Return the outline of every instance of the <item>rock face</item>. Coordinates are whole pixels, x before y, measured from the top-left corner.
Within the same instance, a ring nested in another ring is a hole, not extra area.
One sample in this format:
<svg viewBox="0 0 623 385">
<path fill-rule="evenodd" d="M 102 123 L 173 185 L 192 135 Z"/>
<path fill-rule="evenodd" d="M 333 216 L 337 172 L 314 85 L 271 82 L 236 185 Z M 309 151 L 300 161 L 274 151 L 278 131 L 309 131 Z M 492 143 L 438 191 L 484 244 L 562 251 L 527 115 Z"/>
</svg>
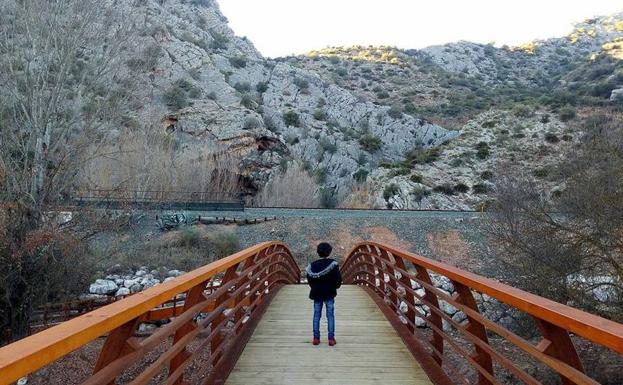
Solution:
<svg viewBox="0 0 623 385">
<path fill-rule="evenodd" d="M 362 181 L 368 181 L 374 206 L 385 208 L 427 208 L 474 209 L 485 201 L 490 182 L 475 176 L 480 167 L 463 167 L 468 174 L 464 181 L 455 171 L 447 169 L 449 150 L 466 148 L 475 127 L 502 93 L 515 88 L 524 95 L 572 86 L 582 65 L 590 66 L 589 57 L 600 54 L 608 44 L 623 36 L 620 24 L 623 14 L 586 21 L 578 25 L 570 36 L 512 48 L 461 42 L 427 48 L 419 51 L 369 47 L 360 49 L 357 56 L 317 52 L 313 55 L 273 60 L 264 58 L 248 39 L 235 36 L 214 0 L 186 1 L 120 1 L 142 30 L 137 44 L 144 48 L 142 61 L 146 62 L 141 99 L 144 103 L 133 118 L 138 121 L 158 121 L 160 129 L 176 143 L 177 156 L 184 157 L 215 145 L 223 146 L 227 152 L 240 158 L 238 173 L 244 182 L 245 193 L 252 197 L 291 160 L 303 163 L 308 173 L 316 177 L 317 189 L 330 191 L 341 201 Z M 409 157 L 416 151 L 444 148 L 440 161 L 420 163 Z M 466 184 L 470 192 L 461 187 L 456 194 L 444 194 L 446 184 Z M 612 89 L 610 100 L 619 100 L 621 83 Z M 517 116 L 508 126 L 523 124 L 526 118 Z M 500 146 L 504 150 L 512 145 L 508 143 Z M 437 117 L 434 124 L 428 116 Z"/>
<path fill-rule="evenodd" d="M 340 86 L 328 83 L 312 71 L 298 68 L 285 61 L 264 59 L 247 39 L 235 36 L 214 1 L 183 2 L 146 0 L 139 3 L 130 1 L 123 3 L 144 28 L 141 44 L 156 65 L 145 73 L 145 99 L 151 102 L 137 113 L 137 120 L 159 118 L 165 131 L 179 143 L 179 153 L 195 152 L 214 144 L 224 145 L 232 153 L 242 157 L 240 174 L 247 179 L 251 193 L 260 188 L 281 163 L 294 159 L 310 165 L 309 173 L 326 175 L 319 186 L 331 188 L 339 195 L 347 194 L 353 184 L 353 174 L 362 167 L 373 170 L 382 161 L 398 161 L 404 159 L 405 153 L 416 147 L 435 147 L 457 136 L 458 132 L 449 130 L 409 114 L 390 114 L 390 107 L 363 100 Z M 362 144 L 362 137 L 379 143 L 372 146 Z M 177 95 L 180 99 L 172 99 L 171 95 Z"/>
</svg>

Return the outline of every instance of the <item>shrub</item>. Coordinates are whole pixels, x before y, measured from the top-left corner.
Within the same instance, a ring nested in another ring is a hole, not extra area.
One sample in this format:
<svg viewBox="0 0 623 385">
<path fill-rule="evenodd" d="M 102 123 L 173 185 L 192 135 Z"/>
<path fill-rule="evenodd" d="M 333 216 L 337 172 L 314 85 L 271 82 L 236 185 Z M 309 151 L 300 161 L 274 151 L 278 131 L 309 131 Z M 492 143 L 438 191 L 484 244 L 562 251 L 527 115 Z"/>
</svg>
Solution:
<svg viewBox="0 0 623 385">
<path fill-rule="evenodd" d="M 164 94 L 164 98 L 167 105 L 172 108 L 176 110 L 183 108 L 188 106 L 189 104 L 187 93 L 176 81 Z"/>
<path fill-rule="evenodd" d="M 488 186 L 485 184 L 476 184 L 472 186 L 472 189 L 475 194 L 484 194 L 488 192 L 489 190 Z"/>
<path fill-rule="evenodd" d="M 406 154 L 406 158 L 405 163 L 409 165 L 422 164 L 426 164 L 434 162 L 439 159 L 440 155 L 440 148 L 430 148 L 426 149 L 417 147 L 411 150 Z"/>
<path fill-rule="evenodd" d="M 236 56 L 229 58 L 229 60 L 230 64 L 235 68 L 242 68 L 246 67 L 247 62 L 247 58 L 244 56 Z"/>
<path fill-rule="evenodd" d="M 179 242 L 180 246 L 187 247 L 196 247 L 200 245 L 201 239 L 201 235 L 197 228 L 193 227 L 185 227 L 180 234 Z"/>
<path fill-rule="evenodd" d="M 336 70 L 337 75 L 339 75 L 341 77 L 346 77 L 348 74 L 347 68 L 341 67 Z"/>
<path fill-rule="evenodd" d="M 319 167 L 318 169 L 317 167 L 315 174 L 316 182 L 319 184 L 323 184 L 326 180 L 327 174 L 328 176 L 328 171 L 326 167 Z"/>
<path fill-rule="evenodd" d="M 434 187 L 433 191 L 438 193 L 442 193 L 446 195 L 454 195 L 455 193 L 454 189 L 451 185 L 446 183 L 446 184 L 439 185 Z"/>
<path fill-rule="evenodd" d="M 470 188 L 466 184 L 462 183 L 459 183 L 454 186 L 454 191 L 458 192 L 459 193 L 465 193 L 469 192 Z"/>
<path fill-rule="evenodd" d="M 528 118 L 532 116 L 533 115 L 533 111 L 529 106 L 523 105 L 518 105 L 513 108 L 513 114 L 518 117 Z"/>
<path fill-rule="evenodd" d="M 486 142 L 479 142 L 476 146 L 477 152 L 476 154 L 478 158 L 483 160 L 489 157 L 490 153 L 490 149 L 488 143 Z"/>
<path fill-rule="evenodd" d="M 489 180 L 493 179 L 493 172 L 489 170 L 484 170 L 480 175 L 481 179 L 485 180 Z"/>
<path fill-rule="evenodd" d="M 430 195 L 431 194 L 430 190 L 426 189 L 425 187 L 417 186 L 412 190 L 411 195 L 413 195 L 414 199 L 415 202 L 419 203 L 423 200 L 422 199 Z"/>
<path fill-rule="evenodd" d="M 366 182 L 369 172 L 368 170 L 361 168 L 360 167 L 353 175 L 353 179 L 358 183 L 362 183 Z"/>
<path fill-rule="evenodd" d="M 216 92 L 212 91 L 207 95 L 208 99 L 216 101 L 217 100 L 217 96 Z"/>
<path fill-rule="evenodd" d="M 397 105 L 393 105 L 388 111 L 388 115 L 391 117 L 395 119 L 399 119 L 402 118 L 403 114 L 402 109 L 401 107 Z"/>
<path fill-rule="evenodd" d="M 245 92 L 249 92 L 251 88 L 249 83 L 247 82 L 238 82 L 234 85 L 234 89 L 239 92 L 241 93 Z"/>
<path fill-rule="evenodd" d="M 322 149 L 327 152 L 331 154 L 334 154 L 337 150 L 337 145 L 336 143 L 331 141 L 328 137 L 324 136 L 319 140 L 319 144 Z"/>
<path fill-rule="evenodd" d="M 381 139 L 377 137 L 370 134 L 366 134 L 366 135 L 361 136 L 359 140 L 360 145 L 367 151 L 371 153 L 374 153 L 378 151 L 382 148 L 382 143 Z"/>
<path fill-rule="evenodd" d="M 383 194 L 383 198 L 387 201 L 392 197 L 396 195 L 400 192 L 400 189 L 398 185 L 394 183 L 391 183 L 384 188 Z"/>
<path fill-rule="evenodd" d="M 413 175 L 411 175 L 410 180 L 414 183 L 422 183 L 423 179 L 421 175 L 415 174 Z"/>
<path fill-rule="evenodd" d="M 381 91 L 376 92 L 376 97 L 379 99 L 386 99 L 390 97 L 389 93 L 388 92 L 384 90 L 379 90 Z"/>
<path fill-rule="evenodd" d="M 296 112 L 292 111 L 288 111 L 284 113 L 283 114 L 283 120 L 286 125 L 287 126 L 300 127 L 300 120 L 299 116 Z"/>
<path fill-rule="evenodd" d="M 299 89 L 304 90 L 309 88 L 309 82 L 305 79 L 297 77 L 296 77 L 293 82 Z"/>
<path fill-rule="evenodd" d="M 550 115 L 548 114 L 543 114 L 540 118 L 540 122 L 544 124 L 549 123 L 550 121 Z"/>
<path fill-rule="evenodd" d="M 561 121 L 566 122 L 571 120 L 575 118 L 576 116 L 576 110 L 570 107 L 564 107 L 560 109 L 559 113 L 559 117 Z"/>
<path fill-rule="evenodd" d="M 494 128 L 497 123 L 498 122 L 491 120 L 489 120 L 484 122 L 480 125 L 484 128 Z"/>
<path fill-rule="evenodd" d="M 321 207 L 326 208 L 335 208 L 337 205 L 337 199 L 336 195 L 335 190 L 336 189 L 328 187 L 324 187 L 320 189 L 320 203 Z"/>
<path fill-rule="evenodd" d="M 210 48 L 217 50 L 222 50 L 227 48 L 227 44 L 229 43 L 229 39 L 225 36 L 224 35 L 214 31 L 215 30 L 211 30 L 210 33 L 213 39 L 213 40 L 210 44 Z"/>
<path fill-rule="evenodd" d="M 266 82 L 258 82 L 256 86 L 256 91 L 261 94 L 262 93 L 266 92 L 268 89 L 268 83 Z"/>
<path fill-rule="evenodd" d="M 552 144 L 557 143 L 561 140 L 559 138 L 556 134 L 552 133 L 546 133 L 544 137 L 547 142 Z"/>
<path fill-rule="evenodd" d="M 223 231 L 209 236 L 210 244 L 213 251 L 214 256 L 218 258 L 222 258 L 230 255 L 234 253 L 239 250 L 240 246 L 239 240 L 237 235 L 233 232 L 229 231 Z"/>
<path fill-rule="evenodd" d="M 543 178 L 547 177 L 549 173 L 547 169 L 545 168 L 538 168 L 533 171 L 533 175 L 538 178 Z"/>
<path fill-rule="evenodd" d="M 327 116 L 324 110 L 320 108 L 315 109 L 313 115 L 314 119 L 315 119 L 319 121 L 325 121 L 327 117 Z"/>
<path fill-rule="evenodd" d="M 261 125 L 260 121 L 256 118 L 251 116 L 245 119 L 243 126 L 244 129 L 254 129 L 260 127 Z"/>
<path fill-rule="evenodd" d="M 241 105 L 248 109 L 252 109 L 255 107 L 255 103 L 253 99 L 250 95 L 246 94 L 242 96 L 241 101 Z"/>
</svg>

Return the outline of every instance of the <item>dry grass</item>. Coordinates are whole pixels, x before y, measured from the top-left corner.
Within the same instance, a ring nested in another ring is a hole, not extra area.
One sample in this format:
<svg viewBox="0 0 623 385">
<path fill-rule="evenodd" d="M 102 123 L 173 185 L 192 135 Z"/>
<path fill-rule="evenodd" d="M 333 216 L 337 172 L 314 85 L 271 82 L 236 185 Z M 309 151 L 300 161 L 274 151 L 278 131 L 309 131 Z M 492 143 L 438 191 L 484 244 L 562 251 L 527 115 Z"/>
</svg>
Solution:
<svg viewBox="0 0 623 385">
<path fill-rule="evenodd" d="M 254 202 L 255 206 L 264 207 L 283 207 L 306 208 L 313 208 L 319 206 L 318 193 L 318 187 L 314 180 L 299 162 L 290 162 L 285 172 L 275 175 L 271 179 L 257 195 Z"/>
<path fill-rule="evenodd" d="M 374 192 L 370 185 L 366 183 L 366 184 L 355 185 L 350 193 L 339 205 L 340 208 L 357 209 L 371 209 L 382 208 L 375 204 L 374 195 L 373 197 Z"/>
<path fill-rule="evenodd" d="M 239 190 L 239 160 L 228 154 L 225 149 L 215 144 L 208 145 L 197 151 L 179 151 L 172 136 L 153 130 L 143 130 L 139 132 L 122 131 L 116 147 L 111 145 L 101 151 L 109 155 L 100 157 L 86 164 L 81 179 L 80 188 L 87 189 L 141 191 L 162 191 L 169 192 L 169 199 L 174 198 L 174 191 L 207 193 L 236 194 Z"/>
</svg>

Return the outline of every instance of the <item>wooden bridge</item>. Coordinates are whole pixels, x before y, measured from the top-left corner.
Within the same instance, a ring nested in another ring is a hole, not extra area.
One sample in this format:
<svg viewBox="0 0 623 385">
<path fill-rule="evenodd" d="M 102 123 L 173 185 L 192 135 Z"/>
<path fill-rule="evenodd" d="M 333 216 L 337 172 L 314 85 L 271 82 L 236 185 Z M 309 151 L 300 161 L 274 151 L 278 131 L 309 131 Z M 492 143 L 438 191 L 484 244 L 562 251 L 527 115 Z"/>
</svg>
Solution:
<svg viewBox="0 0 623 385">
<path fill-rule="evenodd" d="M 29 374 L 35 383 L 70 384 L 291 384 L 462 384 L 544 383 L 540 373 L 555 373 L 563 384 L 599 384 L 587 375 L 574 343 L 579 338 L 619 354 L 623 354 L 623 325 L 566 306 L 454 267 L 381 244 L 368 242 L 357 245 L 343 261 L 341 268 L 345 283 L 336 299 L 337 346 L 311 345 L 311 305 L 307 299 L 307 287 L 301 284 L 301 272 L 285 243 L 269 242 L 257 245 L 164 283 L 31 336 L 0 349 L 0 384 L 10 384 Z M 489 296 L 531 317 L 541 335 L 539 341 L 527 340 L 485 317 L 479 310 L 474 294 Z M 37 381 L 38 370 L 89 344 L 100 337 L 106 337 L 97 359 L 84 378 L 72 379 L 69 371 L 60 379 Z M 140 323 L 163 319 L 171 321 L 146 337 L 135 334 Z M 433 285 L 432 273 L 447 277 L 456 288 L 453 296 Z M 442 310 L 448 304 L 466 314 L 466 320 L 460 323 Z M 545 369 L 537 371 L 525 371 L 519 357 L 527 357 Z M 424 319 L 428 328 L 417 328 L 417 319 Z"/>
</svg>

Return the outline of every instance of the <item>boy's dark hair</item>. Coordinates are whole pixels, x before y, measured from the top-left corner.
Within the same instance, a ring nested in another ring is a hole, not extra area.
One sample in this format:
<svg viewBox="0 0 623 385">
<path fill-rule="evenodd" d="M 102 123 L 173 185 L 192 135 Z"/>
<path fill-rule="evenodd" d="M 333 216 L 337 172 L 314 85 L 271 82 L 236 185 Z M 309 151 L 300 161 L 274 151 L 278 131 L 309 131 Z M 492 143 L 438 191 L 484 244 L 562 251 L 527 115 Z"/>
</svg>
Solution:
<svg viewBox="0 0 623 385">
<path fill-rule="evenodd" d="M 317 247 L 317 251 L 318 255 L 322 258 L 326 258 L 330 255 L 332 251 L 332 247 L 329 243 L 323 242 L 321 242 Z"/>
</svg>

